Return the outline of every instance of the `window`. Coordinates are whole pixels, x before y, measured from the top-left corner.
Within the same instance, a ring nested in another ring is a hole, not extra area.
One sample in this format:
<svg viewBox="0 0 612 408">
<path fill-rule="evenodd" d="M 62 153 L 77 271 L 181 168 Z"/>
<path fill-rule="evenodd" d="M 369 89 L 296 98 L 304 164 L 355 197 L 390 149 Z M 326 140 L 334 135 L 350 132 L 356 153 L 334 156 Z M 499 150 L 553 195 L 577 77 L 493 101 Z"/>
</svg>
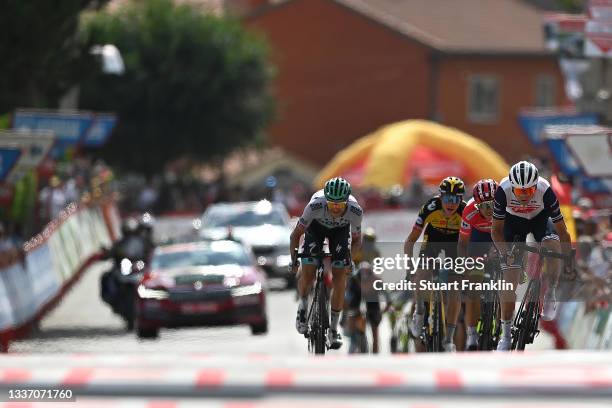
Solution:
<svg viewBox="0 0 612 408">
<path fill-rule="evenodd" d="M 536 77 L 535 86 L 535 106 L 544 108 L 551 107 L 555 106 L 555 79 L 553 75 L 549 74 L 541 74 Z"/>
<path fill-rule="evenodd" d="M 483 123 L 493 123 L 497 121 L 500 107 L 500 90 L 499 81 L 497 77 L 490 75 L 474 75 L 469 78 L 468 101 L 469 110 L 468 114 L 470 122 Z"/>
</svg>

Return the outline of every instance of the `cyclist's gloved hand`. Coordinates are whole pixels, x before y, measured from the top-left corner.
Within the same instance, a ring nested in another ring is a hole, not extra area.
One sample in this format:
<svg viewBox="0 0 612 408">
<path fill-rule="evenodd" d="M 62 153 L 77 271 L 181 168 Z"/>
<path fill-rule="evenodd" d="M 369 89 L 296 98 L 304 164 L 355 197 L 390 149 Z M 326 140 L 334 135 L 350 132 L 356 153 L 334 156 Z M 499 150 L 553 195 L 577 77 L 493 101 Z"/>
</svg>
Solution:
<svg viewBox="0 0 612 408">
<path fill-rule="evenodd" d="M 299 261 L 297 260 L 293 261 L 291 263 L 288 267 L 289 272 L 293 274 L 297 274 L 298 269 L 299 265 Z"/>
</svg>

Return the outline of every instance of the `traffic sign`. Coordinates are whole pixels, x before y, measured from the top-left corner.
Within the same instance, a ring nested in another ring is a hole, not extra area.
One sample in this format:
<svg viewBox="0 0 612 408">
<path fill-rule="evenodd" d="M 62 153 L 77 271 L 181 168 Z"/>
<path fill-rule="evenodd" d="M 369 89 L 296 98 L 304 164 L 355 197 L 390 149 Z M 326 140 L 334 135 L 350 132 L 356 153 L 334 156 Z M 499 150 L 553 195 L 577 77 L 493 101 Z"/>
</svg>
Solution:
<svg viewBox="0 0 612 408">
<path fill-rule="evenodd" d="M 612 20 L 612 0 L 590 0 L 587 8 L 590 19 L 605 20 Z"/>
<path fill-rule="evenodd" d="M 610 20 L 588 20 L 585 27 L 585 55 L 588 57 L 599 57 L 612 58 L 612 19 Z"/>
</svg>

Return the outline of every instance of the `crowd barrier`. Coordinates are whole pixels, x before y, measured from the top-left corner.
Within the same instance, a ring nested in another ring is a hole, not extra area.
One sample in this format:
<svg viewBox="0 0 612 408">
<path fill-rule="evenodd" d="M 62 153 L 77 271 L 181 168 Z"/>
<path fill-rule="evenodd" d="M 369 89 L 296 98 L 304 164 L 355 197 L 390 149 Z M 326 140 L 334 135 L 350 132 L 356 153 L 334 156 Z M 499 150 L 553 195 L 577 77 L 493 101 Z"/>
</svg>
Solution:
<svg viewBox="0 0 612 408">
<path fill-rule="evenodd" d="M 0 348 L 6 353 L 11 340 L 25 336 L 36 323 L 54 307 L 87 267 L 99 257 L 102 248 L 111 246 L 112 242 L 119 234 L 120 219 L 116 206 L 111 199 L 94 204 L 86 205 L 69 204 L 57 219 L 48 224 L 44 230 L 25 244 L 22 256 L 0 266 Z"/>
<path fill-rule="evenodd" d="M 0 349 L 7 352 L 10 341 L 27 335 L 30 329 L 54 307 L 87 267 L 98 258 L 101 249 L 109 246 L 119 236 L 120 216 L 112 199 L 91 205 L 69 205 L 57 219 L 48 224 L 44 231 L 33 238 L 24 245 L 24 257 L 15 257 L 9 262 L 0 262 Z M 612 349 L 612 305 L 587 306 L 586 302 L 564 302 L 559 309 L 557 322 L 571 349 Z M 399 233 L 408 230 L 397 226 L 397 211 L 373 215 L 366 220 L 366 224 L 373 226 L 379 231 Z"/>
<path fill-rule="evenodd" d="M 562 304 L 557 319 L 561 333 L 563 334 L 568 343 L 569 348 L 574 349 L 612 349 L 612 306 L 608 305 L 598 305 L 590 306 L 585 302 L 567 302 Z"/>
</svg>

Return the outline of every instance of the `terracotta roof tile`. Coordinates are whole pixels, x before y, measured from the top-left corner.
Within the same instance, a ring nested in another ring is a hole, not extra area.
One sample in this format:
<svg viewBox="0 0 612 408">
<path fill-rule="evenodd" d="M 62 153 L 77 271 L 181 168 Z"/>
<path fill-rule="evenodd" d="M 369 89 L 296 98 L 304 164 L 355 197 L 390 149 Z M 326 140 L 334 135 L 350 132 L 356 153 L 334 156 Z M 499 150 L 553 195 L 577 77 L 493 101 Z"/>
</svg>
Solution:
<svg viewBox="0 0 612 408">
<path fill-rule="evenodd" d="M 543 11 L 527 4 L 521 0 L 332 0 L 412 38 L 434 48 L 449 52 L 508 53 L 547 53 L 544 44 L 542 25 Z"/>
</svg>

